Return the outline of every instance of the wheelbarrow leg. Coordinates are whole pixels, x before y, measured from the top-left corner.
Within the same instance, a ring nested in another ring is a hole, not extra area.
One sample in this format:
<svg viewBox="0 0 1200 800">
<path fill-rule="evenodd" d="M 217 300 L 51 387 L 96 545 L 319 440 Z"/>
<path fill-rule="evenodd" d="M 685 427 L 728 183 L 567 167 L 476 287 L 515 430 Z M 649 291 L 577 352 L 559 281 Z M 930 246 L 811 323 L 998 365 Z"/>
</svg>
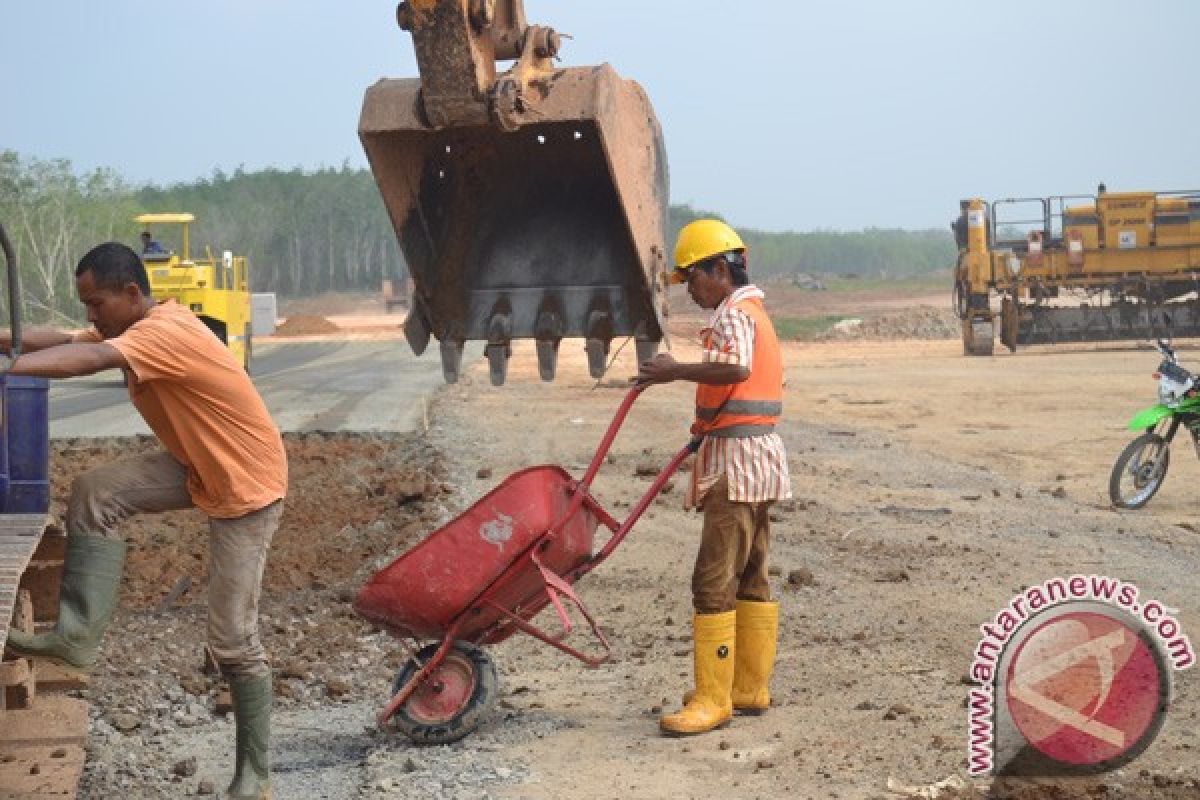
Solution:
<svg viewBox="0 0 1200 800">
<path fill-rule="evenodd" d="M 522 631 L 576 658 L 592 668 L 607 661 L 611 655 L 611 645 L 585 605 L 569 583 L 542 563 L 535 549 L 528 556 L 540 572 L 543 580 L 543 587 L 552 603 L 562 626 L 561 632 L 554 634 L 547 633 L 505 607 L 486 597 L 482 598 L 483 603 L 508 619 L 510 623 Z M 568 645 L 563 641 L 573 627 L 560 597 L 566 597 L 584 617 L 604 651 L 596 655 L 590 655 Z"/>
</svg>

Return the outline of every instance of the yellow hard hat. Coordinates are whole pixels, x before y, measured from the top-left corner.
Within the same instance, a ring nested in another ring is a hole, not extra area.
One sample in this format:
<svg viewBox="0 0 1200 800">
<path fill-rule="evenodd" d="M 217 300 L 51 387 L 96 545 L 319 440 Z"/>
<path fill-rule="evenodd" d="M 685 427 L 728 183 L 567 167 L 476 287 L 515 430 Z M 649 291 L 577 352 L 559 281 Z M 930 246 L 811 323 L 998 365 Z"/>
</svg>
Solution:
<svg viewBox="0 0 1200 800">
<path fill-rule="evenodd" d="M 714 219 L 700 219 L 689 223 L 680 231 L 675 248 L 675 268 L 670 277 L 670 283 L 686 283 L 688 269 L 700 262 L 726 252 L 745 250 L 745 245 L 734 229 L 722 221 Z"/>
</svg>

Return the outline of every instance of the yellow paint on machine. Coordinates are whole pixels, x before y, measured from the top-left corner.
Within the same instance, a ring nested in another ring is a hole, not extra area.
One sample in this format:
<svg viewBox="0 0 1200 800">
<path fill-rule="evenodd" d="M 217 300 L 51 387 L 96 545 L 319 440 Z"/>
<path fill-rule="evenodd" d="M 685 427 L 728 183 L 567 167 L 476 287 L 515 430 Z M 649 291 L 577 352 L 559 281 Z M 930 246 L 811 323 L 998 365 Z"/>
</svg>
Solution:
<svg viewBox="0 0 1200 800">
<path fill-rule="evenodd" d="M 207 247 L 205 257 L 193 259 L 190 252 L 190 224 L 196 220 L 192 213 L 145 213 L 135 218 L 139 224 L 150 229 L 159 225 L 177 225 L 181 227 L 180 252 L 143 253 L 142 257 L 146 267 L 153 297 L 160 301 L 172 299 L 189 308 L 212 330 L 248 371 L 252 352 L 250 291 L 247 259 L 224 249 L 218 258 Z"/>
<path fill-rule="evenodd" d="M 994 323 L 999 318 L 1001 342 L 1015 350 L 1018 343 L 1149 338 L 1155 335 L 1197 335 L 1200 305 L 1189 297 L 1200 288 L 1200 191 L 1149 191 L 1109 192 L 1102 184 L 1094 195 L 1004 199 L 988 202 L 980 198 L 963 199 L 954 229 L 958 252 L 954 287 L 957 312 L 963 321 L 964 350 L 967 355 L 991 355 Z M 1062 302 L 1072 292 L 1084 297 L 1077 306 Z M 1015 220 L 1005 214 L 1018 209 Z M 1164 311 L 1171 321 L 1162 323 Z M 999 314 L 993 304 L 999 298 Z"/>
</svg>

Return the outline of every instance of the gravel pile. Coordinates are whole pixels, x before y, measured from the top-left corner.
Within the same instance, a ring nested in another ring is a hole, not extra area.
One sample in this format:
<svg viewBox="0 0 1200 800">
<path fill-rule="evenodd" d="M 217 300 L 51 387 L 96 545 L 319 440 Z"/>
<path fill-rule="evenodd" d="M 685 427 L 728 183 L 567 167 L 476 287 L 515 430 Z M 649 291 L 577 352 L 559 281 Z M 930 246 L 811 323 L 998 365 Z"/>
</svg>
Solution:
<svg viewBox="0 0 1200 800">
<path fill-rule="evenodd" d="M 315 315 L 294 315 L 286 318 L 284 322 L 275 329 L 274 336 L 285 336 L 308 335 L 336 333 L 341 329 L 334 323 L 323 316 Z"/>
<path fill-rule="evenodd" d="M 867 339 L 920 339 L 929 340 L 958 338 L 961 334 L 961 323 L 950 309 L 941 310 L 929 307 L 921 307 L 903 311 L 864 317 L 858 320 L 844 320 L 814 338 L 824 341 Z"/>
</svg>

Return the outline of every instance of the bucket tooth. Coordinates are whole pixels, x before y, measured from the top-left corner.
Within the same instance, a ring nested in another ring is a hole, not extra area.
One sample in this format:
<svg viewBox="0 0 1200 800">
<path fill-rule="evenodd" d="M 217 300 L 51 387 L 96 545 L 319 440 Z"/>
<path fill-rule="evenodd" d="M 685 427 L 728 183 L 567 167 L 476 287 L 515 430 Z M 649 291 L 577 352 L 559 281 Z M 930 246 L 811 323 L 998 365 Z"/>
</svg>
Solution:
<svg viewBox="0 0 1200 800">
<path fill-rule="evenodd" d="M 501 303 L 493 312 L 488 324 L 488 343 L 485 349 L 485 353 L 489 364 L 489 372 L 492 385 L 501 387 L 506 381 L 508 362 L 511 355 L 512 317 L 508 309 L 507 303 Z"/>
<path fill-rule="evenodd" d="M 587 338 L 585 346 L 590 376 L 599 380 L 605 374 L 609 347 L 609 342 L 605 340 L 596 338 Z"/>
<path fill-rule="evenodd" d="M 549 382 L 554 380 L 556 372 L 556 365 L 560 340 L 554 340 L 538 339 L 536 345 L 539 370 L 539 375 L 542 381 Z"/>
<path fill-rule="evenodd" d="M 489 320 L 487 341 L 491 345 L 507 344 L 512 339 L 512 317 L 507 308 L 497 308 L 493 312 Z"/>
<path fill-rule="evenodd" d="M 591 310 L 588 315 L 586 329 L 586 338 L 602 339 L 606 342 L 611 340 L 614 334 L 612 316 L 607 310 Z"/>
<path fill-rule="evenodd" d="M 639 338 L 635 340 L 636 355 L 638 366 L 650 360 L 657 354 L 661 343 L 660 340 L 653 340 Z"/>
<path fill-rule="evenodd" d="M 549 309 L 544 309 L 539 314 L 535 324 L 535 335 L 540 379 L 548 382 L 554 380 L 559 347 L 565 328 L 561 315 L 557 311 Z"/>
<path fill-rule="evenodd" d="M 511 347 L 507 344 L 488 344 L 484 350 L 489 364 L 489 376 L 493 386 L 503 386 L 506 380 L 508 364 L 511 356 Z"/>
<path fill-rule="evenodd" d="M 460 372 L 464 341 L 447 339 L 440 342 L 440 351 L 444 380 L 450 384 L 457 383 Z"/>
<path fill-rule="evenodd" d="M 606 371 L 608 353 L 613 332 L 612 318 L 609 312 L 602 310 L 594 310 L 589 313 L 586 329 L 587 338 L 585 346 L 590 374 L 593 378 L 600 379 Z"/>
<path fill-rule="evenodd" d="M 403 326 L 405 337 L 415 355 L 419 356 L 423 354 L 428 345 L 431 334 L 431 330 L 421 304 L 414 301 L 406 318 Z"/>
</svg>

